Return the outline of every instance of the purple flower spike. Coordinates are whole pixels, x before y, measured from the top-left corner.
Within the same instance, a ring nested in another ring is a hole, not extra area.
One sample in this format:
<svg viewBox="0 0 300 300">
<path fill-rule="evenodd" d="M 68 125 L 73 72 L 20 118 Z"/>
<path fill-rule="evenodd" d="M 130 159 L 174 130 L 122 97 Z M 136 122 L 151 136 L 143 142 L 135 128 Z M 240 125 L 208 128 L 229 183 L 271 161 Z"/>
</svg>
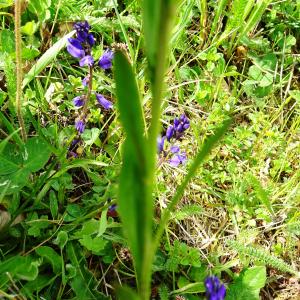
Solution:
<svg viewBox="0 0 300 300">
<path fill-rule="evenodd" d="M 224 285 L 220 283 L 219 279 L 215 276 L 210 276 L 205 279 L 206 295 L 207 299 L 210 300 L 224 300 L 226 295 L 226 289 Z"/>
<path fill-rule="evenodd" d="M 79 107 L 83 106 L 84 102 L 84 98 L 82 96 L 78 96 L 73 99 L 73 104 L 77 107 Z"/>
<path fill-rule="evenodd" d="M 111 68 L 112 64 L 112 62 L 114 55 L 113 51 L 109 50 L 106 50 L 100 58 L 98 63 L 99 67 L 103 69 L 107 69 Z"/>
<path fill-rule="evenodd" d="M 85 124 L 84 121 L 80 120 L 77 120 L 75 123 L 75 127 L 79 134 L 82 134 L 83 133 L 85 128 Z"/>
<path fill-rule="evenodd" d="M 96 98 L 99 104 L 105 109 L 112 109 L 113 107 L 113 106 L 112 102 L 111 102 L 104 97 L 103 95 L 99 94 L 96 93 L 95 96 L 96 94 Z"/>
<path fill-rule="evenodd" d="M 164 141 L 165 143 L 166 136 L 161 137 L 160 135 L 157 139 L 157 145 L 158 151 L 159 153 L 163 152 L 164 148 Z"/>
<path fill-rule="evenodd" d="M 72 56 L 76 58 L 80 58 L 84 57 L 85 53 L 83 48 L 79 41 L 79 40 L 73 38 L 69 38 L 68 41 L 67 50 Z"/>
<path fill-rule="evenodd" d="M 170 141 L 171 137 L 172 138 L 174 134 L 174 127 L 170 125 L 167 130 L 166 133 L 167 140 Z"/>
<path fill-rule="evenodd" d="M 81 67 L 86 65 L 91 66 L 93 66 L 94 62 L 94 60 L 92 56 L 91 55 L 87 55 L 85 56 L 80 60 L 79 64 Z"/>
<path fill-rule="evenodd" d="M 176 139 L 179 139 L 182 135 L 184 131 L 190 127 L 190 123 L 187 117 L 183 114 L 184 115 L 181 115 L 179 119 L 177 118 L 174 119 L 174 125 L 175 135 Z"/>
</svg>

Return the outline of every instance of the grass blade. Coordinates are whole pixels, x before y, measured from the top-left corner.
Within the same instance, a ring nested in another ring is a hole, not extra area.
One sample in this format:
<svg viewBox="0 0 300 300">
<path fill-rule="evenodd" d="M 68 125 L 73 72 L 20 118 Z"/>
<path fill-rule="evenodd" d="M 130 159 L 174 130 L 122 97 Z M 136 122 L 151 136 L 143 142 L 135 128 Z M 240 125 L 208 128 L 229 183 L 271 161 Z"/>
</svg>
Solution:
<svg viewBox="0 0 300 300">
<path fill-rule="evenodd" d="M 37 62 L 30 70 L 25 76 L 22 85 L 22 89 L 24 89 L 28 83 L 30 83 L 34 78 L 36 76 L 52 61 L 53 61 L 59 52 L 66 46 L 67 40 L 69 38 L 73 36 L 75 32 L 74 30 L 63 37 L 50 48 L 41 56 Z"/>
</svg>

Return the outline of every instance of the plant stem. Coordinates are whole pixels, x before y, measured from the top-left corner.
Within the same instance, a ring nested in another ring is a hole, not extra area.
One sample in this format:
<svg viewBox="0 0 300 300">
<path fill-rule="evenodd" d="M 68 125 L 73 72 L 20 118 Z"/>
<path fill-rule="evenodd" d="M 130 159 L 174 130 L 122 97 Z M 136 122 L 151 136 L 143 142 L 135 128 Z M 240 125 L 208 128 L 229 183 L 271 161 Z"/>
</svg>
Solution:
<svg viewBox="0 0 300 300">
<path fill-rule="evenodd" d="M 16 55 L 16 103 L 17 115 L 19 123 L 19 125 L 21 129 L 21 133 L 23 141 L 26 141 L 27 137 L 25 129 L 25 125 L 21 109 L 22 105 L 22 60 L 21 53 L 22 55 L 21 34 L 20 28 L 21 26 L 21 7 L 22 1 L 20 0 L 15 0 L 15 33 Z"/>
<path fill-rule="evenodd" d="M 93 66 L 89 66 L 89 72 L 88 77 L 89 75 L 88 86 L 88 91 L 87 93 L 85 102 L 82 110 L 82 114 L 81 115 L 84 121 L 87 115 L 88 103 L 89 103 L 92 90 L 93 73 Z"/>
</svg>

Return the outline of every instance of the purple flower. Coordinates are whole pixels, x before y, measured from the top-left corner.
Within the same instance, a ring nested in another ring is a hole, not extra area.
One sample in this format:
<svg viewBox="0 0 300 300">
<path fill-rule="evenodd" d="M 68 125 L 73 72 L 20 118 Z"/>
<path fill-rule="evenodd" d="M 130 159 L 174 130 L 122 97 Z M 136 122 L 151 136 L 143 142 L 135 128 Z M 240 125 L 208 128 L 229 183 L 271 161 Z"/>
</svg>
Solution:
<svg viewBox="0 0 300 300">
<path fill-rule="evenodd" d="M 169 160 L 169 164 L 173 167 L 177 167 L 181 164 L 185 164 L 187 159 L 186 154 L 187 153 L 183 152 L 181 153 L 177 153 Z"/>
<path fill-rule="evenodd" d="M 214 276 L 210 276 L 205 279 L 206 295 L 207 299 L 210 300 L 221 300 L 225 299 L 226 293 L 226 289 L 224 285 L 220 283 L 218 277 Z"/>
<path fill-rule="evenodd" d="M 117 208 L 117 204 L 111 204 L 113 205 L 109 206 L 107 213 L 107 216 L 113 217 L 114 218 L 118 216 L 118 214 L 116 210 Z"/>
<path fill-rule="evenodd" d="M 157 144 L 158 152 L 161 153 L 164 149 L 164 144 L 166 137 L 166 136 L 161 137 L 160 135 L 157 139 Z"/>
<path fill-rule="evenodd" d="M 91 46 L 93 46 L 95 44 L 95 40 L 93 34 L 89 33 L 91 34 L 88 34 L 87 39 L 88 44 Z"/>
<path fill-rule="evenodd" d="M 169 142 L 171 138 L 172 138 L 174 134 L 174 127 L 170 125 L 167 129 L 166 133 L 166 137 Z"/>
<path fill-rule="evenodd" d="M 103 69 L 107 69 L 111 68 L 112 64 L 112 62 L 114 55 L 113 51 L 109 50 L 106 50 L 100 58 L 98 63 L 99 67 L 101 67 Z"/>
<path fill-rule="evenodd" d="M 75 127 L 79 134 L 82 134 L 83 133 L 85 128 L 85 124 L 84 121 L 80 120 L 77 120 L 75 123 Z"/>
<path fill-rule="evenodd" d="M 83 21 L 85 22 L 78 22 L 74 24 L 74 28 L 76 31 L 77 35 L 77 39 L 82 43 L 86 42 L 88 38 L 90 27 L 90 26 L 87 21 Z"/>
<path fill-rule="evenodd" d="M 175 145 L 171 146 L 171 151 L 172 153 L 176 153 L 180 152 L 180 147 Z"/>
<path fill-rule="evenodd" d="M 179 137 L 181 133 L 190 127 L 190 123 L 187 117 L 183 114 L 184 115 L 181 115 L 179 119 L 175 118 L 174 121 L 174 130 L 179 133 Z"/>
<path fill-rule="evenodd" d="M 67 50 L 72 56 L 76 58 L 80 58 L 84 57 L 85 53 L 83 48 L 79 40 L 73 38 L 69 38 L 68 41 Z"/>
<path fill-rule="evenodd" d="M 90 30 L 90 26 L 86 20 L 82 22 L 76 22 L 73 27 L 74 27 L 74 28 L 77 32 L 84 31 L 88 31 Z"/>
<path fill-rule="evenodd" d="M 79 107 L 83 106 L 84 102 L 84 97 L 80 96 L 78 96 L 73 99 L 73 104 L 77 107 Z"/>
<path fill-rule="evenodd" d="M 83 86 L 88 86 L 90 78 L 88 74 L 82 81 Z"/>
<path fill-rule="evenodd" d="M 96 93 L 95 96 L 96 94 L 96 98 L 99 104 L 105 109 L 112 109 L 113 107 L 113 106 L 112 102 L 111 102 L 104 97 L 103 95 L 99 94 Z"/>
<path fill-rule="evenodd" d="M 87 65 L 91 67 L 92 65 L 93 67 L 94 61 L 94 60 L 92 56 L 91 55 L 87 55 L 85 56 L 80 60 L 79 64 L 81 67 Z"/>
</svg>

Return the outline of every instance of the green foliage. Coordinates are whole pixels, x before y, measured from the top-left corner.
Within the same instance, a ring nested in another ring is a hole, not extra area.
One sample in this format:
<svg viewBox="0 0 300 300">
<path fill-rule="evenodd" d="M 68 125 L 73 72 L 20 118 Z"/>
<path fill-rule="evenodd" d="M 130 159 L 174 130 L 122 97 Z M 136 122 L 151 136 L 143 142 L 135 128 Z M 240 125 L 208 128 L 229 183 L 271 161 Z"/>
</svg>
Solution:
<svg viewBox="0 0 300 300">
<path fill-rule="evenodd" d="M 149 264 L 149 256 L 151 256 L 151 241 L 152 215 L 153 205 L 151 197 L 151 191 L 147 184 L 149 172 L 144 134 L 144 119 L 135 78 L 131 67 L 127 57 L 122 51 L 117 51 L 115 55 L 115 76 L 120 116 L 126 136 L 126 140 L 123 146 L 123 166 L 121 172 L 119 186 L 119 209 L 123 224 L 134 259 L 137 278 L 140 284 L 145 284 L 142 279 L 144 273 L 150 271 L 145 265 Z M 147 287 L 139 287 L 143 289 Z M 130 99 L 129 103 L 127 99 Z"/>
<path fill-rule="evenodd" d="M 226 286 L 228 299 L 259 299 L 262 287 L 266 293 L 281 295 L 282 291 L 297 292 L 288 276 L 299 277 L 298 249 L 299 223 L 298 200 L 299 192 L 299 82 L 299 3 L 295 1 L 241 1 L 235 0 L 205 1 L 103 1 L 67 0 L 27 1 L 22 8 L 22 22 L 23 96 L 25 125 L 29 138 L 25 146 L 20 137 L 15 112 L 15 50 L 13 1 L 1 0 L 0 5 L 0 183 L 0 297 L 24 299 L 150 299 L 171 299 L 202 300 L 205 292 L 204 279 L 210 275 L 217 275 Z M 115 104 L 113 112 L 94 108 L 88 111 L 89 124 L 82 135 L 76 136 L 74 121 L 82 111 L 71 103 L 74 95 L 86 92 L 81 82 L 86 72 L 65 51 L 67 39 L 76 33 L 72 31 L 73 21 L 88 20 L 96 42 L 92 54 L 96 62 L 107 46 L 115 51 L 114 71 L 94 72 L 93 91 L 102 93 Z M 165 135 L 174 118 L 184 113 L 190 121 L 190 128 L 180 138 L 171 140 L 170 146 L 174 144 L 187 154 L 187 163 L 176 168 L 169 166 L 170 153 L 166 146 L 163 153 L 157 154 L 157 135 Z M 227 243 L 234 251 L 224 251 L 229 234 L 231 240 Z M 254 242 L 269 248 L 251 246 Z M 73 139 L 80 140 L 76 146 L 72 146 Z M 272 285 L 280 279 L 281 285 Z M 195 247 L 184 244 L 187 240 Z M 111 208 L 117 203 L 116 212 Z M 175 25 L 172 32 L 172 17 Z M 121 280 L 123 287 L 117 288 Z"/>
<path fill-rule="evenodd" d="M 259 295 L 260 289 L 264 287 L 266 282 L 266 268 L 263 266 L 257 266 L 255 267 L 247 268 L 240 273 L 238 277 L 235 278 L 234 282 L 230 284 L 229 290 L 226 296 L 226 299 L 237 299 L 239 298 L 247 300 L 258 300 L 260 299 Z"/>
<path fill-rule="evenodd" d="M 170 248 L 167 248 L 168 252 L 168 257 L 169 257 L 166 262 L 165 265 L 166 270 L 174 272 L 179 271 L 179 265 L 184 266 L 190 266 L 199 267 L 201 266 L 199 250 L 196 249 L 188 246 L 184 243 L 182 243 L 177 240 L 175 240 L 173 246 L 170 246 Z"/>
<path fill-rule="evenodd" d="M 21 190 L 28 182 L 28 177 L 32 172 L 36 172 L 43 168 L 49 158 L 51 153 L 46 142 L 42 138 L 34 137 L 29 139 L 20 150 L 18 146 L 11 144 L 7 144 L 0 156 L 0 185 L 8 186 L 6 193 L 9 194 Z"/>
<path fill-rule="evenodd" d="M 287 272 L 291 274 L 295 275 L 299 277 L 300 275 L 300 274 L 289 265 L 282 260 L 276 257 L 261 249 L 255 248 L 251 246 L 248 245 L 246 246 L 235 241 L 232 241 L 228 240 L 227 243 L 230 247 L 236 250 L 239 254 L 246 255 L 250 256 L 252 260 L 257 260 L 263 263 L 279 270 L 283 272 Z"/>
</svg>

